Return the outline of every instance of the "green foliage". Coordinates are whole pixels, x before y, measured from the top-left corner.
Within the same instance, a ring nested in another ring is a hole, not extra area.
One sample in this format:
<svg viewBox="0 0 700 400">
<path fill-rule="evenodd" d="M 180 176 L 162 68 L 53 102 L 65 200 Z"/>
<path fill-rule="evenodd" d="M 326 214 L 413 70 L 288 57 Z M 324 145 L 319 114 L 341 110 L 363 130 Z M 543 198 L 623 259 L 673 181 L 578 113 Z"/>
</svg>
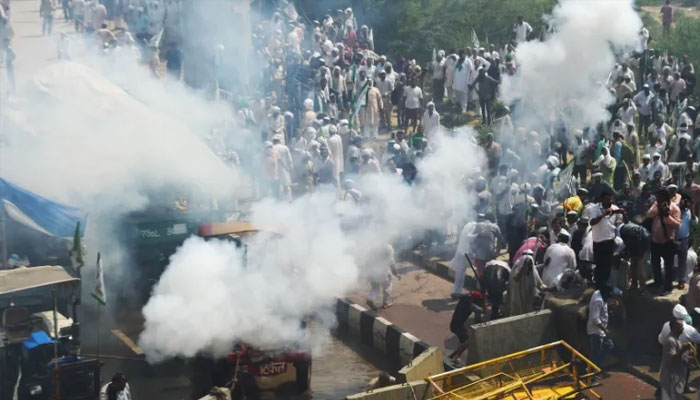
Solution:
<svg viewBox="0 0 700 400">
<path fill-rule="evenodd" d="M 648 47 L 666 52 L 667 51 L 669 55 L 680 56 L 687 54 L 690 60 L 696 67 L 696 72 L 700 62 L 700 41 L 696 40 L 700 35 L 700 19 L 686 15 L 682 12 L 678 12 L 674 23 L 669 34 L 663 36 L 661 23 L 647 14 L 642 16 L 643 22 L 652 35 L 652 41 Z"/>
<path fill-rule="evenodd" d="M 543 24 L 542 15 L 551 12 L 557 0 L 369 0 L 351 0 L 351 4 L 360 24 L 366 24 L 374 29 L 377 51 L 392 58 L 403 56 L 414 58 L 421 64 L 430 60 L 433 48 L 452 49 L 461 49 L 471 46 L 471 32 L 475 31 L 481 43 L 490 42 L 501 46 L 512 39 L 512 27 L 518 15 L 522 15 L 533 27 L 535 35 L 541 31 Z M 331 10 L 343 7 L 342 2 L 334 0 L 324 2 L 324 10 L 318 10 L 318 0 L 298 0 L 298 4 L 309 17 L 319 16 Z"/>
<path fill-rule="evenodd" d="M 485 0 L 404 0 L 399 2 L 391 2 L 392 18 L 375 25 L 375 32 L 386 40 L 378 43 L 378 51 L 394 56 L 409 55 L 421 62 L 430 60 L 433 48 L 456 49 L 470 47 L 472 30 L 476 33 L 481 43 L 489 42 L 501 45 L 512 39 L 512 26 L 519 14 L 534 27 L 535 32 L 540 32 L 542 25 L 542 15 L 552 10 L 556 0 L 501 0 L 497 1 Z"/>
</svg>

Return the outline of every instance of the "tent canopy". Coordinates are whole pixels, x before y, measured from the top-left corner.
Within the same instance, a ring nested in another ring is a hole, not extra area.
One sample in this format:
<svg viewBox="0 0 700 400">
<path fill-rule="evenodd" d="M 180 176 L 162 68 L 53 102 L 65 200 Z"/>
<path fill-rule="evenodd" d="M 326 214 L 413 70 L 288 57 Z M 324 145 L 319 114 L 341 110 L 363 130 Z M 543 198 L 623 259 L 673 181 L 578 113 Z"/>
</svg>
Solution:
<svg viewBox="0 0 700 400">
<path fill-rule="evenodd" d="M 68 283 L 73 284 L 81 280 L 72 276 L 60 266 L 42 266 L 40 267 L 22 268 L 11 270 L 0 271 L 0 295 L 8 294 L 36 288 L 59 285 Z"/>
<path fill-rule="evenodd" d="M 49 200 L 5 180 L 0 177 L 0 200 L 7 216 L 14 221 L 35 230 L 51 236 L 66 238 L 73 237 L 78 222 L 80 222 L 84 233 L 87 214 L 78 208 L 68 206 Z"/>
</svg>

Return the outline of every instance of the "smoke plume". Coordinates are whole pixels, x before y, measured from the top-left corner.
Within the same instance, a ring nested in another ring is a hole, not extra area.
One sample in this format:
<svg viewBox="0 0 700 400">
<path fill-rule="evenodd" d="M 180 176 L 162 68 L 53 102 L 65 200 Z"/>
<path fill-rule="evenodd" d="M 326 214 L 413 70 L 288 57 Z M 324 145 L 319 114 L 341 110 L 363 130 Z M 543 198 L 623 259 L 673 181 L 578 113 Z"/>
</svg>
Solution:
<svg viewBox="0 0 700 400">
<path fill-rule="evenodd" d="M 146 324 L 140 342 L 152 362 L 175 356 L 190 357 L 201 352 L 221 357 L 237 340 L 266 349 L 278 349 L 293 345 L 316 348 L 335 321 L 330 315 L 336 298 L 346 295 L 362 282 L 360 278 L 389 272 L 378 256 L 386 244 L 409 244 L 411 237 L 421 237 L 426 229 L 444 229 L 446 218 L 462 220 L 470 216 L 473 200 L 465 181 L 478 175 L 484 160 L 483 152 L 474 144 L 471 131 L 454 137 L 440 135 L 434 144 L 436 150 L 418 163 L 419 181 L 413 186 L 406 185 L 398 175 L 367 175 L 359 179 L 358 184 L 367 200 L 362 203 L 339 201 L 337 192 L 331 188 L 322 188 L 319 192 L 301 197 L 289 203 L 264 198 L 253 206 L 251 219 L 256 226 L 272 227 L 274 233 L 264 232 L 251 238 L 244 254 L 231 243 L 190 239 L 172 257 L 144 310 Z M 325 328 L 310 333 L 301 328 L 301 321 L 312 315 Z M 465 161 L 466 154 L 471 156 L 471 161 Z"/>
<path fill-rule="evenodd" d="M 557 123 L 561 123 L 572 131 L 593 126 L 609 117 L 606 107 L 614 99 L 605 87 L 605 82 L 615 63 L 615 53 L 634 50 L 639 41 L 638 33 L 642 25 L 640 18 L 634 10 L 632 0 L 607 1 L 603 0 L 597 1 L 561 0 L 548 18 L 555 31 L 545 42 L 531 41 L 519 45 L 516 50 L 517 72 L 515 76 L 505 78 L 502 87 L 502 95 L 506 103 L 518 102 L 514 112 L 514 122 L 519 126 L 542 131 Z"/>
</svg>

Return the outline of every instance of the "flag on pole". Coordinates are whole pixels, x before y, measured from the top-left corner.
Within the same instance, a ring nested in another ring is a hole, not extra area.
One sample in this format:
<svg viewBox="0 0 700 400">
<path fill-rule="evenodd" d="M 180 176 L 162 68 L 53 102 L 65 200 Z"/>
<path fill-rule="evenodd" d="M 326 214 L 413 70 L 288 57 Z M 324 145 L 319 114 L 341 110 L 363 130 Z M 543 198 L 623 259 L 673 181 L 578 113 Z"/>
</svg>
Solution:
<svg viewBox="0 0 700 400">
<path fill-rule="evenodd" d="M 73 247 L 71 251 L 71 264 L 74 270 L 80 274 L 81 269 L 84 265 L 82 244 L 81 239 L 82 234 L 80 221 L 78 221 L 76 227 L 73 240 Z"/>
<path fill-rule="evenodd" d="M 366 78 L 366 80 L 355 97 L 355 100 L 352 106 L 352 112 L 350 118 L 349 128 L 352 128 L 352 123 L 355 117 L 359 112 L 361 108 L 367 104 L 367 97 L 369 89 L 370 80 Z"/>
<path fill-rule="evenodd" d="M 100 253 L 98 253 L 97 258 L 97 265 L 96 282 L 94 292 L 93 290 L 92 295 L 101 305 L 106 305 L 106 295 L 104 283 L 104 276 L 102 262 Z"/>
<path fill-rule="evenodd" d="M 472 46 L 473 48 L 478 49 L 480 46 L 479 40 L 477 35 L 474 29 L 472 29 L 471 40 Z"/>
</svg>

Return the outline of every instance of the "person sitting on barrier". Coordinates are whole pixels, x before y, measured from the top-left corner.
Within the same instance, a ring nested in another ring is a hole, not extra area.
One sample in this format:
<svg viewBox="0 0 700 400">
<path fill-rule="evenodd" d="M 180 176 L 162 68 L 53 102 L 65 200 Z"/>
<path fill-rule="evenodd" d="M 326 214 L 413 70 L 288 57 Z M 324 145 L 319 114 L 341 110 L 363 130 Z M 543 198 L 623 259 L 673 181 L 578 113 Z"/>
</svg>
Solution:
<svg viewBox="0 0 700 400">
<path fill-rule="evenodd" d="M 110 382 L 103 386 L 100 391 L 100 400 L 130 400 L 131 398 L 129 385 L 126 378 L 124 374 L 120 373 L 116 373 L 112 378 Z"/>
<path fill-rule="evenodd" d="M 468 341 L 469 337 L 467 332 L 466 323 L 473 311 L 475 314 L 475 322 L 479 323 L 483 312 L 484 298 L 480 291 L 472 291 L 471 293 L 461 296 L 456 306 L 451 319 L 450 326 L 450 331 L 456 335 L 460 344 L 448 357 L 455 362 L 460 362 L 460 358 L 468 346 Z"/>
<path fill-rule="evenodd" d="M 396 384 L 397 380 L 396 378 L 383 371 L 378 374 L 378 376 L 370 380 L 367 387 L 366 391 L 370 391 L 390 386 Z"/>
</svg>

